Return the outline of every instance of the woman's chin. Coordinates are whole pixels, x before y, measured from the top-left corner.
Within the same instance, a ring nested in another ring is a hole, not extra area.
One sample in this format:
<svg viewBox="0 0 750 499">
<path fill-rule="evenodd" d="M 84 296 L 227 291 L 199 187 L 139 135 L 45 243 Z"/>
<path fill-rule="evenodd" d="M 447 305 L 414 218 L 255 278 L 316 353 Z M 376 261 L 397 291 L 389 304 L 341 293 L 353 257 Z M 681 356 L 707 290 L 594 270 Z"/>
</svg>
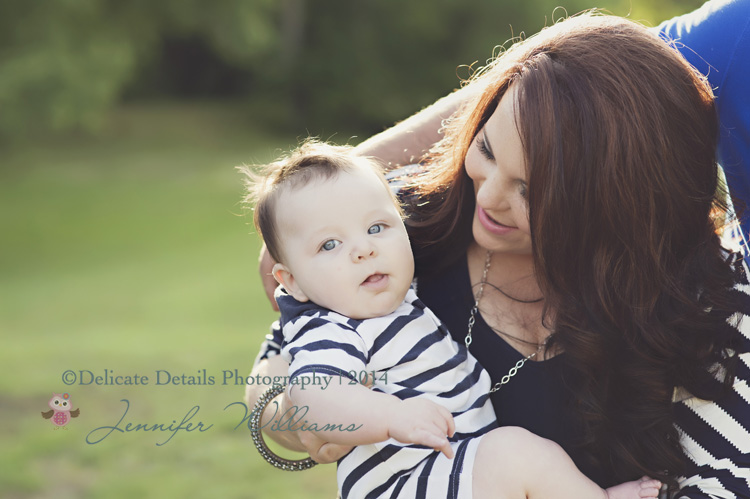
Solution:
<svg viewBox="0 0 750 499">
<path fill-rule="evenodd" d="M 530 236 L 524 234 L 517 230 L 511 234 L 501 235 L 495 234 L 487 230 L 476 218 L 473 225 L 473 233 L 474 239 L 478 246 L 485 250 L 501 254 L 508 254 L 531 255 L 531 243 Z"/>
</svg>

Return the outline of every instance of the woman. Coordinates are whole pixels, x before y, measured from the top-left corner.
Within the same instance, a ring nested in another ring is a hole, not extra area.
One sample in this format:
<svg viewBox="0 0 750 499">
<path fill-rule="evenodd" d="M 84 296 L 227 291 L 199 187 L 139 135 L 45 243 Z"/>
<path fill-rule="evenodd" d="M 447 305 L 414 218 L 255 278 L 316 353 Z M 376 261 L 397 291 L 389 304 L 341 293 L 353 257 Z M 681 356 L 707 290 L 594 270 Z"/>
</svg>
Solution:
<svg viewBox="0 0 750 499">
<path fill-rule="evenodd" d="M 499 424 L 523 427 L 561 444 L 583 472 L 603 486 L 649 474 L 690 498 L 750 496 L 747 480 L 750 409 L 747 387 L 750 339 L 739 332 L 739 316 L 750 311 L 747 295 L 739 291 L 747 283 L 740 258 L 723 250 L 716 232 L 726 210 L 721 200 L 715 156 L 717 124 L 711 90 L 677 54 L 638 24 L 616 18 L 586 15 L 563 21 L 507 51 L 470 82 L 472 98 L 446 127 L 445 138 L 426 158 L 426 172 L 411 180 L 407 192 L 410 234 L 416 255 L 419 297 L 439 315 L 457 341 L 465 341 L 496 384 L 492 397 Z M 283 374 L 287 368 L 264 355 L 255 371 Z M 287 434 L 287 446 L 300 448 L 295 435 Z"/>
</svg>

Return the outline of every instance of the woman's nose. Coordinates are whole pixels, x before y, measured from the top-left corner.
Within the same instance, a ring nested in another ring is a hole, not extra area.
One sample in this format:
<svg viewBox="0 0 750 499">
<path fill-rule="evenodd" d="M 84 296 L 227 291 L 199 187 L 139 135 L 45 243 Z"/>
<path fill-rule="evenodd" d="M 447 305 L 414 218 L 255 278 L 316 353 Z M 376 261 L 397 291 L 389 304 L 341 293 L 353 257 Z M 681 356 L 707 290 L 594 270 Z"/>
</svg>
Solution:
<svg viewBox="0 0 750 499">
<path fill-rule="evenodd" d="M 363 240 L 356 243 L 352 249 L 351 254 L 352 261 L 355 263 L 358 263 L 377 256 L 377 250 L 376 246 L 367 240 Z"/>
<path fill-rule="evenodd" d="M 502 182 L 490 175 L 482 182 L 477 191 L 476 197 L 477 203 L 485 209 L 496 211 L 502 211 L 510 208 L 510 203 L 508 194 L 504 188 Z"/>
</svg>

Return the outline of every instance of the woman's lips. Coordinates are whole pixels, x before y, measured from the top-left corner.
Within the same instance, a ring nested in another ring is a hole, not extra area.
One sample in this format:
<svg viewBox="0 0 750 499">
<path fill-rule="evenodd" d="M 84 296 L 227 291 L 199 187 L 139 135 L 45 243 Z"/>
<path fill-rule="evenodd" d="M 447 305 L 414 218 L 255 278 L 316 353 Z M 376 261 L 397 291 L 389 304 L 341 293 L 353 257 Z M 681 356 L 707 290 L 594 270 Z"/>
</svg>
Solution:
<svg viewBox="0 0 750 499">
<path fill-rule="evenodd" d="M 362 282 L 362 286 L 372 290 L 379 291 L 385 289 L 388 285 L 389 279 L 388 275 L 376 273 L 369 276 Z"/>
<path fill-rule="evenodd" d="M 483 227 L 490 232 L 497 235 L 505 235 L 517 229 L 516 227 L 512 227 L 501 224 L 490 217 L 482 207 L 478 206 L 477 211 L 478 218 Z"/>
</svg>

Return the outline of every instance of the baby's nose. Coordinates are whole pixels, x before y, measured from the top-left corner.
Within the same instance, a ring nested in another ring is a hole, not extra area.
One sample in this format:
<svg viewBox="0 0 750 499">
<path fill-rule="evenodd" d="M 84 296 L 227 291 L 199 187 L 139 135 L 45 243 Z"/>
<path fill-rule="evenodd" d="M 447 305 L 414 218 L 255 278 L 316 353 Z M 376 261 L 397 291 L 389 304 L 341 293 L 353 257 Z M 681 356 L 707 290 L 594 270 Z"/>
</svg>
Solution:
<svg viewBox="0 0 750 499">
<path fill-rule="evenodd" d="M 352 261 L 356 263 L 366 260 L 370 258 L 377 256 L 377 250 L 374 244 L 364 241 L 359 243 L 354 246 L 351 253 Z"/>
</svg>

